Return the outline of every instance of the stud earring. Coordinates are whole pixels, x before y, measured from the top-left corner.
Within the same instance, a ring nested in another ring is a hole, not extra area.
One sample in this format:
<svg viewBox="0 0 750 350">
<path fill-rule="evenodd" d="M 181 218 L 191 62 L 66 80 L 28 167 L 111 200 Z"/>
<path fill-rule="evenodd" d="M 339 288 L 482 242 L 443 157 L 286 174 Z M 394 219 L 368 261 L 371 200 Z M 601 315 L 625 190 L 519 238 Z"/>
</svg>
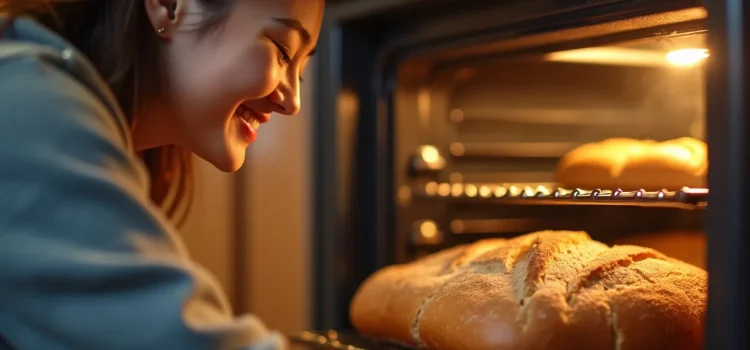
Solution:
<svg viewBox="0 0 750 350">
<path fill-rule="evenodd" d="M 162 27 L 162 28 L 157 29 L 157 33 L 160 34 L 161 34 L 165 33 L 166 29 Z"/>
</svg>

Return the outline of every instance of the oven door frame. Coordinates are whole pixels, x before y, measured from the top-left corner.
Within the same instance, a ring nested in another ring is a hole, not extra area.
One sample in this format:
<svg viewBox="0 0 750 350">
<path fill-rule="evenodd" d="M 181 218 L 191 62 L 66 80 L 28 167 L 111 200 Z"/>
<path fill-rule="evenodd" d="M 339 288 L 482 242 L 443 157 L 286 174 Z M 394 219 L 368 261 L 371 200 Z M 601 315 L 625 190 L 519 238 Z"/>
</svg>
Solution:
<svg viewBox="0 0 750 350">
<path fill-rule="evenodd" d="M 706 341 L 709 349 L 746 349 L 749 341 L 742 333 L 750 315 L 741 291 L 750 286 L 741 278 L 746 275 L 748 243 L 741 233 L 750 231 L 750 190 L 743 180 L 749 177 L 746 149 L 750 149 L 750 127 L 744 122 L 748 117 L 745 57 L 749 39 L 742 35 L 746 23 L 741 15 L 748 12 L 744 0 L 666 1 L 646 0 L 569 2 L 570 7 L 561 7 L 555 0 L 526 0 L 513 16 L 517 23 L 510 22 L 508 10 L 515 2 L 472 9 L 469 0 L 430 1 L 431 11 L 451 11 L 458 4 L 469 10 L 449 12 L 453 16 L 436 20 L 412 15 L 426 5 L 422 0 L 363 0 L 332 7 L 327 11 L 318 47 L 317 109 L 313 140 L 314 185 L 313 318 L 314 329 L 348 329 L 348 301 L 366 276 L 393 261 L 395 202 L 392 158 L 393 150 L 392 101 L 398 67 L 408 57 L 421 50 L 439 49 L 498 34 L 508 35 L 508 27 L 518 23 L 519 35 L 558 28 L 571 27 L 702 5 L 710 11 L 707 26 L 712 57 L 708 64 L 706 128 L 710 162 L 709 184 L 713 204 L 707 209 L 708 267 L 711 276 Z M 388 32 L 372 31 L 377 25 L 390 28 Z"/>
<path fill-rule="evenodd" d="M 750 315 L 747 298 L 748 252 L 750 247 L 747 236 L 750 231 L 750 189 L 746 180 L 750 177 L 748 153 L 750 149 L 750 123 L 748 73 L 747 63 L 749 58 L 750 39 L 747 35 L 750 21 L 750 1 L 738 0 L 705 0 L 704 5 L 708 11 L 708 39 L 711 58 L 707 63 L 707 111 L 706 122 L 708 149 L 710 163 L 708 181 L 710 192 L 710 202 L 707 215 L 709 290 L 707 320 L 706 349 L 747 349 L 750 342 L 745 334 Z"/>
</svg>

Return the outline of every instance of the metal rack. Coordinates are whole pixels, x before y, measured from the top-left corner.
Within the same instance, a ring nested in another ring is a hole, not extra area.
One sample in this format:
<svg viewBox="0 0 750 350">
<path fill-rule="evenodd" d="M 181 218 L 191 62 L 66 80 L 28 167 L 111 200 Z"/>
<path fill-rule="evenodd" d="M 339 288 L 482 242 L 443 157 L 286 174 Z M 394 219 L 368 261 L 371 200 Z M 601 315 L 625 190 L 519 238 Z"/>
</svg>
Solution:
<svg viewBox="0 0 750 350">
<path fill-rule="evenodd" d="M 341 332 L 333 330 L 322 332 L 306 331 L 288 336 L 293 350 L 306 350 L 310 349 L 329 350 L 337 349 L 344 350 L 400 350 L 409 349 L 393 344 L 388 344 L 371 340 L 352 332 Z"/>
<path fill-rule="evenodd" d="M 588 204 L 607 205 L 678 207 L 687 209 L 707 208 L 708 189 L 702 188 L 689 188 L 685 187 L 678 191 L 661 190 L 657 191 L 647 191 L 642 189 L 635 191 L 625 191 L 618 189 L 567 189 L 554 184 L 483 184 L 445 183 L 427 182 L 429 183 L 414 186 L 412 190 L 416 197 L 423 199 L 442 199 L 476 201 L 492 201 L 505 204 L 558 205 L 584 205 Z"/>
</svg>

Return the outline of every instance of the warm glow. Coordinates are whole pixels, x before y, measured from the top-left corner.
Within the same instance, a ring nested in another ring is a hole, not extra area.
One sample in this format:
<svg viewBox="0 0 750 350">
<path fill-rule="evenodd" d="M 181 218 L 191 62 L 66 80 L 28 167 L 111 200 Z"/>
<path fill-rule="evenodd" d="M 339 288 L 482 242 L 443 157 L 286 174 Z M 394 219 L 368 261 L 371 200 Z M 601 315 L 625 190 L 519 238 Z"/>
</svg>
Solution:
<svg viewBox="0 0 750 350">
<path fill-rule="evenodd" d="M 504 197 L 507 193 L 508 192 L 506 188 L 501 186 L 499 186 L 495 188 L 494 193 L 495 197 L 501 198 L 499 197 Z"/>
<path fill-rule="evenodd" d="M 461 184 L 453 184 L 452 189 L 452 194 L 454 197 L 458 197 L 462 195 L 463 193 L 463 185 Z"/>
<path fill-rule="evenodd" d="M 434 222 L 430 221 L 425 221 L 421 223 L 420 228 L 420 233 L 423 237 L 428 239 L 433 238 L 437 235 L 437 226 Z"/>
<path fill-rule="evenodd" d="M 438 193 L 439 195 L 444 197 L 450 195 L 451 191 L 451 185 L 447 183 L 441 183 L 438 187 Z"/>
<path fill-rule="evenodd" d="M 440 160 L 440 156 L 439 152 L 436 147 L 432 146 L 423 146 L 421 149 L 421 156 L 424 161 L 429 164 L 438 162 Z"/>
<path fill-rule="evenodd" d="M 680 49 L 671 51 L 666 54 L 666 61 L 663 53 L 652 51 L 612 47 L 596 47 L 549 53 L 545 57 L 546 60 L 551 61 L 581 63 L 638 66 L 662 66 L 667 65 L 682 67 L 687 67 L 697 65 L 709 56 L 708 49 L 694 48 Z"/>
<path fill-rule="evenodd" d="M 484 185 L 482 185 L 479 190 L 479 192 L 480 196 L 484 197 L 488 197 L 491 196 L 492 192 L 490 188 Z"/>
<path fill-rule="evenodd" d="M 466 186 L 465 191 L 466 195 L 470 197 L 474 197 L 478 194 L 478 190 L 476 186 L 472 184 L 470 184 Z"/>
<path fill-rule="evenodd" d="M 431 195 L 431 196 L 437 194 L 438 190 L 438 184 L 435 182 L 430 182 L 425 186 L 425 190 L 426 194 Z"/>
<path fill-rule="evenodd" d="M 465 152 L 465 148 L 463 144 L 458 142 L 455 142 L 451 144 L 450 149 L 450 153 L 454 156 L 458 157 L 463 156 Z"/>
<path fill-rule="evenodd" d="M 657 52 L 652 51 L 613 47 L 594 47 L 549 53 L 544 57 L 548 61 L 611 65 L 646 66 L 646 67 L 663 65 L 663 56 Z"/>
<path fill-rule="evenodd" d="M 707 49 L 693 48 L 688 49 L 682 49 L 671 51 L 667 53 L 666 58 L 669 63 L 676 66 L 693 66 L 701 62 L 706 59 L 709 55 L 709 51 Z"/>
</svg>

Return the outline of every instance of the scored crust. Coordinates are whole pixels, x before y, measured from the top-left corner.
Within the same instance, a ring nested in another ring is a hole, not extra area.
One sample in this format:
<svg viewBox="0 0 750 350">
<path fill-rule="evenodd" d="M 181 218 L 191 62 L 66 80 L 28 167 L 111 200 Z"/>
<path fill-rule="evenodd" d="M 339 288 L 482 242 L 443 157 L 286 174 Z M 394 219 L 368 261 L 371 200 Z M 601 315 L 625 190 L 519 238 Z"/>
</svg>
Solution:
<svg viewBox="0 0 750 350">
<path fill-rule="evenodd" d="M 668 231 L 652 232 L 633 235 L 616 240 L 613 244 L 622 245 L 634 245 L 646 247 L 654 249 L 668 256 L 672 257 L 700 268 L 706 269 L 707 265 L 707 238 L 705 232 L 697 230 L 666 230 Z"/>
<path fill-rule="evenodd" d="M 374 274 L 363 283 L 352 302 L 350 312 L 353 325 L 362 334 L 418 348 L 439 349 L 529 349 L 583 349 L 598 350 L 701 349 L 708 277 L 704 270 L 671 258 L 651 249 L 634 246 L 608 246 L 592 240 L 585 232 L 543 231 L 506 240 L 492 239 L 452 248 L 410 263 L 385 268 Z"/>
<path fill-rule="evenodd" d="M 568 152 L 559 162 L 556 173 L 556 179 L 563 187 L 589 189 L 619 189 L 630 191 L 642 189 L 653 191 L 665 189 L 670 190 L 679 190 L 684 187 L 702 188 L 706 186 L 706 178 L 708 166 L 707 147 L 704 142 L 693 138 L 684 137 L 662 142 L 620 138 L 615 138 L 582 145 Z"/>
<path fill-rule="evenodd" d="M 494 240 L 486 240 L 483 245 L 461 245 L 430 255 L 406 265 L 396 265 L 387 267 L 375 273 L 362 284 L 351 302 L 350 319 L 357 329 L 366 329 L 369 335 L 383 340 L 414 347 L 423 346 L 416 334 L 416 320 L 424 304 L 445 282 L 451 275 L 457 265 L 466 259 L 479 254 L 495 245 L 504 243 L 503 238 Z"/>
</svg>

